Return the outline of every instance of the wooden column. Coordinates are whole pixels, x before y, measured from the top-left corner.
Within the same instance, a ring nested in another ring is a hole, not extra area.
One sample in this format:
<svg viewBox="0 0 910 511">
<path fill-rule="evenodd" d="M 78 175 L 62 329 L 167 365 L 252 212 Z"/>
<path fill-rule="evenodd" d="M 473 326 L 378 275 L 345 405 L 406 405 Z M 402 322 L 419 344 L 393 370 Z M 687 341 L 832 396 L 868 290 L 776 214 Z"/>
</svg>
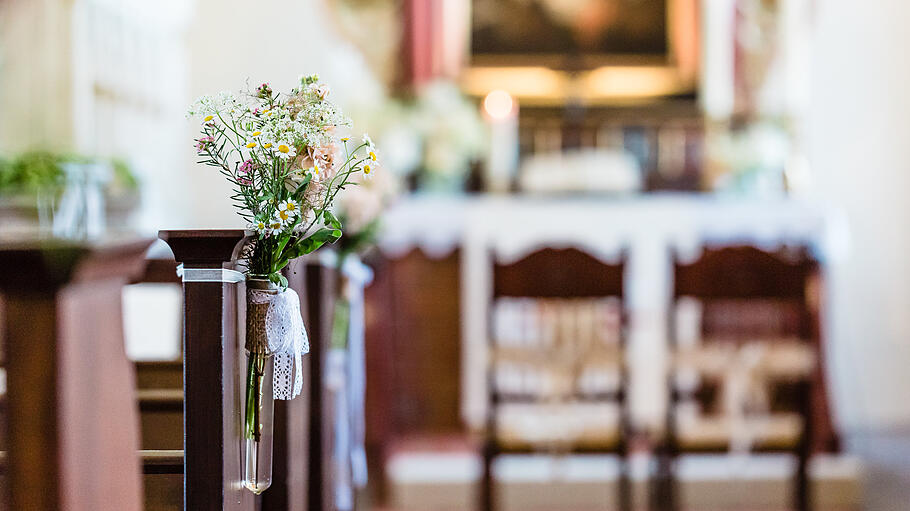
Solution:
<svg viewBox="0 0 910 511">
<path fill-rule="evenodd" d="M 214 281 L 184 281 L 184 509 L 193 511 L 252 510 L 257 504 L 253 494 L 243 489 L 240 456 L 242 372 L 237 336 L 237 319 L 236 314 L 237 284 Z M 244 234 L 242 230 L 193 230 L 189 231 L 160 231 L 159 236 L 169 244 L 178 263 L 182 263 L 185 269 L 222 269 L 232 260 Z"/>
<path fill-rule="evenodd" d="M 121 295 L 123 284 L 141 272 L 149 239 L 124 242 L 92 244 L 72 244 L 49 242 L 0 246 L 0 290 L 5 295 L 2 334 L 7 374 L 7 435 L 8 445 L 6 509 L 27 510 L 106 510 L 114 502 L 119 510 L 141 511 L 141 467 L 137 452 L 139 448 L 139 424 L 135 400 L 134 372 L 124 350 Z"/>
<path fill-rule="evenodd" d="M 331 449 L 329 429 L 332 424 L 332 417 L 327 414 L 326 392 L 323 383 L 325 373 L 326 357 L 330 344 L 333 313 L 335 301 L 337 279 L 335 270 L 322 264 L 314 257 L 305 263 L 307 323 L 310 339 L 309 370 L 305 377 L 305 391 L 308 398 L 309 422 L 308 501 L 307 511 L 325 511 L 334 509 L 331 479 L 330 453 Z"/>
</svg>

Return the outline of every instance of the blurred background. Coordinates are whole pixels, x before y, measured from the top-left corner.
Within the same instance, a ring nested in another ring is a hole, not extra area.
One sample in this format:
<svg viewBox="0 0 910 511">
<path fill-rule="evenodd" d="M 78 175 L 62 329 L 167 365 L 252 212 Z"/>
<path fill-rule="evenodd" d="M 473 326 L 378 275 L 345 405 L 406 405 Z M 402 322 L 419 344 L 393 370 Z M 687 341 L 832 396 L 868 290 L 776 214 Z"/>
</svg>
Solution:
<svg viewBox="0 0 910 511">
<path fill-rule="evenodd" d="M 364 291 L 365 466 L 338 476 L 338 509 L 436 510 L 473 509 L 475 496 L 491 486 L 498 509 L 615 509 L 624 486 L 641 509 L 788 509 L 804 468 L 816 510 L 907 509 L 910 496 L 910 266 L 910 204 L 904 196 L 910 182 L 910 67 L 899 53 L 910 44 L 910 4 L 899 0 L 384 0 L 158 0 L 1 0 L 0 5 L 0 240 L 43 230 L 59 234 L 115 235 L 164 229 L 246 227 L 230 206 L 228 182 L 195 161 L 196 126 L 184 113 L 197 96 L 269 81 L 275 91 L 291 89 L 301 74 L 316 73 L 331 86 L 331 97 L 377 144 L 388 191 L 394 189 L 373 248 L 361 256 L 374 275 Z M 127 353 L 139 362 L 180 361 L 181 295 L 179 284 L 129 285 L 123 294 Z M 71 192 L 83 198 L 87 218 L 75 219 L 54 200 Z M 166 246 L 154 246 L 149 257 L 170 257 Z M 149 429 L 180 427 L 179 418 Z"/>
</svg>

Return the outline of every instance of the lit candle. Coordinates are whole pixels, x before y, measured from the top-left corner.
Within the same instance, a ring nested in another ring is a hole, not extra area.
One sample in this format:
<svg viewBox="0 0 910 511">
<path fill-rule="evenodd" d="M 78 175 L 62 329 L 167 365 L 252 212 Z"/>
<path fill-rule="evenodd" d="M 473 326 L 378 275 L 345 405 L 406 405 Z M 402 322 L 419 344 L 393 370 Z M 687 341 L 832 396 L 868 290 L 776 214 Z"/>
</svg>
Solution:
<svg viewBox="0 0 910 511">
<path fill-rule="evenodd" d="M 701 78 L 701 100 L 704 111 L 709 118 L 717 120 L 727 119 L 733 112 L 735 100 L 734 78 L 735 58 L 735 10 L 736 4 L 734 0 L 720 0 L 710 3 L 709 7 L 703 10 L 703 34 L 704 40 L 702 47 L 703 68 Z"/>
<path fill-rule="evenodd" d="M 507 92 L 502 90 L 494 90 L 487 95 L 483 102 L 484 117 L 490 127 L 490 143 L 487 154 L 485 180 L 488 191 L 499 192 L 508 192 L 513 178 L 517 170 L 519 151 L 518 128 L 518 106 L 511 95 Z"/>
</svg>

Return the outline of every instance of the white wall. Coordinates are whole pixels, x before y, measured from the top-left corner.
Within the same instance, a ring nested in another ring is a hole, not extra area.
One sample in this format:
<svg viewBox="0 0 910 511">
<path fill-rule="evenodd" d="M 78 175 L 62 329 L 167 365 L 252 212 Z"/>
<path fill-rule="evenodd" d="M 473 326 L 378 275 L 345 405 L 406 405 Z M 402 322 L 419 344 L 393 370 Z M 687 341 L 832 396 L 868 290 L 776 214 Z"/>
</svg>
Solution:
<svg viewBox="0 0 910 511">
<path fill-rule="evenodd" d="M 833 265 L 830 283 L 830 359 L 838 414 L 846 430 L 910 424 L 910 235 L 910 60 L 906 57 L 910 42 L 910 3 L 905 0 L 877 0 L 869 3 L 852 0 L 818 0 L 814 47 L 812 98 L 807 127 L 807 146 L 819 195 L 842 208 L 847 216 L 852 239 L 850 255 Z"/>
</svg>

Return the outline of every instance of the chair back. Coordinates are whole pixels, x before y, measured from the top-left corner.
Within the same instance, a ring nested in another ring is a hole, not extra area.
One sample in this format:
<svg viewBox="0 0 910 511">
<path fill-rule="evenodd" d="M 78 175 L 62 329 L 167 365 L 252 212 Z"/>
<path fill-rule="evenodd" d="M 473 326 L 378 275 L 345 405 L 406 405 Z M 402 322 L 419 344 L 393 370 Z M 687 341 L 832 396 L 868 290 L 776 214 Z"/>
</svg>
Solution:
<svg viewBox="0 0 910 511">
<path fill-rule="evenodd" d="M 515 262 L 506 264 L 496 263 L 493 268 L 493 299 L 491 313 L 492 378 L 490 388 L 494 404 L 502 400 L 560 401 L 597 399 L 616 392 L 615 379 L 604 373 L 620 366 L 623 343 L 623 285 L 624 259 L 616 264 L 605 263 L 577 249 L 554 249 L 546 248 L 533 253 Z"/>
</svg>

